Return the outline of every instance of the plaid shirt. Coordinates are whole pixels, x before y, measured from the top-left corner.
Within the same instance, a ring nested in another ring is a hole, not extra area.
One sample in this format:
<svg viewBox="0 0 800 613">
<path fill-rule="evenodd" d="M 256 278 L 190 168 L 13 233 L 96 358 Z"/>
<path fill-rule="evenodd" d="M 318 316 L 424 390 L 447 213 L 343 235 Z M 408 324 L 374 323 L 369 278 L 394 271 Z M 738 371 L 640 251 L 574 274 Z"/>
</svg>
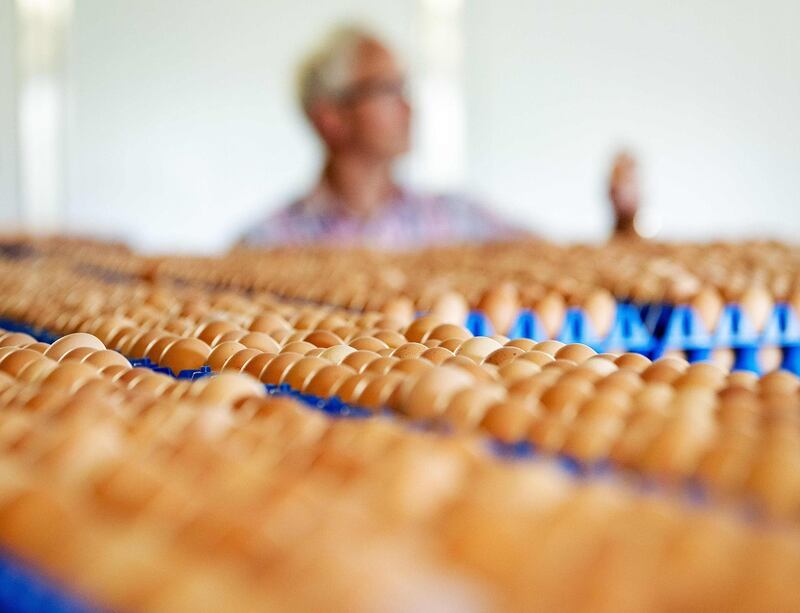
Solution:
<svg viewBox="0 0 800 613">
<path fill-rule="evenodd" d="M 405 249 L 433 245 L 501 240 L 524 236 L 524 232 L 501 219 L 489 211 L 466 199 L 454 196 L 437 196 L 417 193 L 401 189 L 397 196 L 375 215 L 366 218 L 349 215 L 338 211 L 336 205 L 319 190 L 266 217 L 244 235 L 243 243 L 250 246 L 269 246 L 319 244 L 347 247 L 367 247 L 389 249 Z"/>
</svg>

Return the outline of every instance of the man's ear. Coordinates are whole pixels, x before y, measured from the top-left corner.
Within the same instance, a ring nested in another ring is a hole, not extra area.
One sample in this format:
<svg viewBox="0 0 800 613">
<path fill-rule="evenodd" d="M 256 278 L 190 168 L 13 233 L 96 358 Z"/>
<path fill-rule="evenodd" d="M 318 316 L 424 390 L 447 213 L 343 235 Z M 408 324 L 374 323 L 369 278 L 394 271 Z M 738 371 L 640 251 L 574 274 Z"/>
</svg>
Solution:
<svg viewBox="0 0 800 613">
<path fill-rule="evenodd" d="M 323 102 L 319 102 L 309 109 L 308 114 L 310 120 L 320 137 L 328 146 L 333 147 L 346 140 L 346 123 L 339 108 L 332 104 Z"/>
</svg>

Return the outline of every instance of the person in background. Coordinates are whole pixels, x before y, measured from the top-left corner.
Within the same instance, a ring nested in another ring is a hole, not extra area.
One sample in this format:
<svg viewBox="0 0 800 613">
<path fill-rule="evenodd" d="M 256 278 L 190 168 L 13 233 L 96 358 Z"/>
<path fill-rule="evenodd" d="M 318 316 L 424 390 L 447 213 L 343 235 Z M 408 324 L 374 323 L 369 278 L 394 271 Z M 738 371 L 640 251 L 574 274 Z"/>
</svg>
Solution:
<svg viewBox="0 0 800 613">
<path fill-rule="evenodd" d="M 300 104 L 325 149 L 325 161 L 318 181 L 310 193 L 263 219 L 246 233 L 241 243 L 245 246 L 266 246 L 312 244 L 352 247 L 359 246 L 402 249 L 435 244 L 499 240 L 523 236 L 520 231 L 470 200 L 453 196 L 436 196 L 410 190 L 396 183 L 393 173 L 394 163 L 409 150 L 411 109 L 405 90 L 405 78 L 396 58 L 383 42 L 367 31 L 355 26 L 336 29 L 301 66 L 298 83 Z"/>
<path fill-rule="evenodd" d="M 625 239 L 636 238 L 642 238 L 636 227 L 636 219 L 640 209 L 640 201 L 641 197 L 637 165 L 635 158 L 627 152 L 621 152 L 615 156 L 609 181 L 609 195 L 614 216 L 614 226 L 611 238 L 621 238 Z"/>
</svg>

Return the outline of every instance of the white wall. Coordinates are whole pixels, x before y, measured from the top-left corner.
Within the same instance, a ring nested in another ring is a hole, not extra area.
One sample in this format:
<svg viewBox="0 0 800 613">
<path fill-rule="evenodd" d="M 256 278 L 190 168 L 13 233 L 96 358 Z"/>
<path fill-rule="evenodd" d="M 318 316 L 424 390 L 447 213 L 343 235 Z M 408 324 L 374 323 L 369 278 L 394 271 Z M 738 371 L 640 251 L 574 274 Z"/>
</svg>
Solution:
<svg viewBox="0 0 800 613">
<path fill-rule="evenodd" d="M 304 51 L 335 22 L 347 18 L 371 23 L 406 48 L 412 39 L 414 3 L 389 0 L 347 0 L 328 2 L 233 0 L 78 0 L 73 31 L 73 112 L 70 139 L 70 203 L 67 215 L 72 229 L 97 231 L 132 238 L 142 247 L 215 249 L 225 247 L 249 221 L 307 187 L 317 166 L 316 146 L 295 106 L 293 96 L 293 68 Z"/>
<path fill-rule="evenodd" d="M 628 145 L 641 155 L 649 212 L 663 223 L 662 235 L 701 237 L 766 233 L 797 240 L 800 233 L 800 4 L 797 0 L 709 0 L 687 3 L 650 0 L 507 0 L 491 2 L 468 1 L 466 19 L 470 186 L 490 196 L 510 214 L 552 236 L 600 238 L 608 224 L 604 187 L 610 156 L 617 145 Z"/>
<path fill-rule="evenodd" d="M 16 163 L 16 116 L 15 93 L 15 9 L 13 0 L 0 0 L 0 232 L 7 230 L 15 223 L 18 211 L 16 180 L 17 176 Z"/>
<path fill-rule="evenodd" d="M 662 237 L 772 234 L 795 239 L 800 233 L 800 73 L 800 3 L 795 0 L 706 0 L 681 6 L 665 0 L 464 0 L 463 32 L 467 127 L 466 171 L 460 181 L 511 216 L 545 234 L 562 238 L 602 238 L 608 223 L 604 190 L 610 155 L 620 143 L 641 154 L 649 212 L 662 224 Z M 354 16 L 376 25 L 409 53 L 419 75 L 418 7 L 442 4 L 433 0 L 345 0 L 305 3 L 287 0 L 78 0 L 71 40 L 71 115 L 68 144 L 68 228 L 125 237 L 146 248 L 224 248 L 249 221 L 307 187 L 317 165 L 316 145 L 293 104 L 291 71 L 302 51 L 334 21 Z M 434 134 L 408 166 L 412 179 L 424 183 Z M 5 69 L 0 65 L 0 157 L 7 148 Z M 0 58 L 6 46 L 11 0 L 0 0 Z M 9 164 L 0 159 L 0 194 L 9 193 Z"/>
</svg>

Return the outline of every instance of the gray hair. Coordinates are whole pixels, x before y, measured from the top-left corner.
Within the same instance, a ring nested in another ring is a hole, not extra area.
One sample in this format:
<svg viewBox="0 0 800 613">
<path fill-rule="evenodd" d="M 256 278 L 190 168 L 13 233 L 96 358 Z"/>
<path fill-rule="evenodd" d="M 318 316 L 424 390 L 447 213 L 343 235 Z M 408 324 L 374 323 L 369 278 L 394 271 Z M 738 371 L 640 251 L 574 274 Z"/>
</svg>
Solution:
<svg viewBox="0 0 800 613">
<path fill-rule="evenodd" d="M 374 34 L 365 28 L 355 25 L 339 26 L 331 31 L 300 64 L 297 76 L 297 88 L 299 101 L 304 111 L 308 112 L 317 101 L 338 97 L 350 84 L 354 64 L 360 47 L 365 43 L 378 40 Z"/>
</svg>

